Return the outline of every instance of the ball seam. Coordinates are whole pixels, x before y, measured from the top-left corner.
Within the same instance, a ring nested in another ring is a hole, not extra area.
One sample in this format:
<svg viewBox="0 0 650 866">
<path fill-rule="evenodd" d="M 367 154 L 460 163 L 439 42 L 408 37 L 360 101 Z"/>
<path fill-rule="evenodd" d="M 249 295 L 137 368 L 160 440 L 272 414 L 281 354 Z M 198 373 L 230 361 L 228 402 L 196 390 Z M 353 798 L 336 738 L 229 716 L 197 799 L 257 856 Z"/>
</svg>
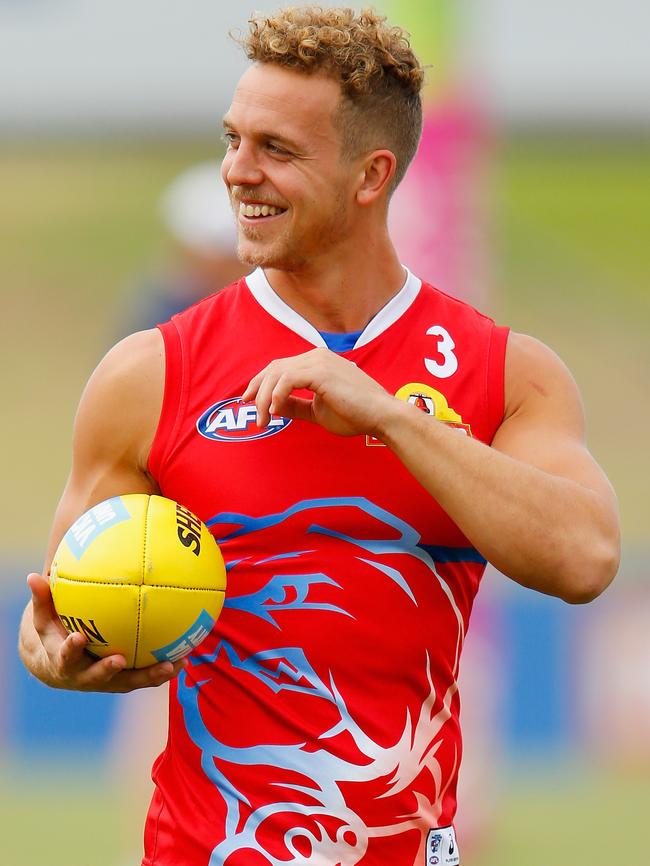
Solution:
<svg viewBox="0 0 650 866">
<path fill-rule="evenodd" d="M 87 578 L 83 578 L 61 577 L 60 575 L 56 578 L 62 582 L 81 583 L 90 586 L 110 586 L 118 588 L 124 587 L 141 589 L 148 588 L 178 590 L 192 592 L 220 592 L 224 593 L 226 589 L 221 589 L 213 587 L 190 587 L 174 585 L 160 584 L 150 584 L 120 583 L 108 581 L 98 581 Z"/>
<path fill-rule="evenodd" d="M 148 536 L 148 519 L 151 500 L 151 495 L 147 499 L 144 520 L 143 545 L 142 552 L 142 566 L 140 587 L 138 593 L 138 605 L 136 630 L 133 665 L 136 666 L 138 659 L 138 648 L 140 640 L 141 617 L 142 603 L 142 586 L 144 582 Z"/>
</svg>

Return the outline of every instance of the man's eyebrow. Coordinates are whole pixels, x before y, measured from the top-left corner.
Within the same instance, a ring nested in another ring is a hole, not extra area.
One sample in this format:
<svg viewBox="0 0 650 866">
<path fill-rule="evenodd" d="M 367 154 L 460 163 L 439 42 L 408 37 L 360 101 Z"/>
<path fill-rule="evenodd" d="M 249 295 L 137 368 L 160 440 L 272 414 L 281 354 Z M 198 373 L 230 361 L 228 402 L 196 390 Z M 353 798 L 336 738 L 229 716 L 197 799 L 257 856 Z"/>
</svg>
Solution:
<svg viewBox="0 0 650 866">
<path fill-rule="evenodd" d="M 301 149 L 297 142 L 277 132 L 260 130 L 255 133 L 256 138 L 264 140 L 272 140 L 287 146 L 291 149 L 296 150 L 301 150 Z M 236 127 L 228 115 L 225 115 L 222 121 L 224 129 L 230 129 L 236 131 Z"/>
</svg>

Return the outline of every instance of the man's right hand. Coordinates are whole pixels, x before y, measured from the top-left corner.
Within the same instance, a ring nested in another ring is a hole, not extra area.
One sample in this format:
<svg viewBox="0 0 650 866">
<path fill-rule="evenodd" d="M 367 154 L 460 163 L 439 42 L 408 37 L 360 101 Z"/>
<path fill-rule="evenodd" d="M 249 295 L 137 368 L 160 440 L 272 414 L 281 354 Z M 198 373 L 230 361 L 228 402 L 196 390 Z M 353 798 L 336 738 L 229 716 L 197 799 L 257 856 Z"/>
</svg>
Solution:
<svg viewBox="0 0 650 866">
<path fill-rule="evenodd" d="M 86 386 L 75 418 L 72 469 L 56 511 L 44 561 L 45 574 L 61 540 L 72 523 L 89 508 L 106 499 L 126 493 L 159 493 L 157 485 L 147 472 L 147 460 L 160 415 L 164 389 L 164 347 L 161 332 L 155 329 L 132 334 L 114 347 L 100 363 Z M 116 654 L 98 660 L 86 651 L 87 639 L 82 633 L 68 634 L 55 611 L 48 580 L 37 574 L 30 574 L 27 580 L 32 593 L 32 599 L 22 618 L 19 643 L 21 659 L 30 672 L 47 685 L 57 688 L 86 691 L 125 692 L 163 684 L 178 674 L 185 662 L 163 662 L 139 670 L 125 669 L 126 657 Z"/>
<path fill-rule="evenodd" d="M 20 639 L 21 655 L 26 666 L 34 675 L 48 686 L 69 690 L 125 693 L 136 689 L 159 686 L 175 677 L 186 664 L 185 659 L 175 663 L 165 662 L 140 669 L 125 669 L 126 660 L 123 655 L 117 654 L 98 660 L 86 652 L 87 637 L 78 632 L 69 634 L 62 624 L 55 610 L 48 580 L 39 574 L 33 573 L 26 578 L 33 597 L 23 616 Z"/>
</svg>

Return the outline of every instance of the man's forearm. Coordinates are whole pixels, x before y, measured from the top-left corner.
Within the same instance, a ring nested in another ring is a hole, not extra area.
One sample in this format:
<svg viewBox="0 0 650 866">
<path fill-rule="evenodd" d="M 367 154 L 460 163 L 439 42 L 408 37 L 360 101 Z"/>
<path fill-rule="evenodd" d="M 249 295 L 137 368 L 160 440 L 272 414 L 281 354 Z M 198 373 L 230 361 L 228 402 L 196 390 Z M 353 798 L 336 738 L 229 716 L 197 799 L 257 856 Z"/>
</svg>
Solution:
<svg viewBox="0 0 650 866">
<path fill-rule="evenodd" d="M 400 401 L 396 401 L 379 435 L 445 510 L 477 549 L 499 570 L 521 584 L 572 602 L 587 601 L 599 594 L 614 576 L 618 561 L 618 545 L 609 504 L 595 491 L 575 481 L 554 475 L 522 462 L 463 435 Z"/>
</svg>

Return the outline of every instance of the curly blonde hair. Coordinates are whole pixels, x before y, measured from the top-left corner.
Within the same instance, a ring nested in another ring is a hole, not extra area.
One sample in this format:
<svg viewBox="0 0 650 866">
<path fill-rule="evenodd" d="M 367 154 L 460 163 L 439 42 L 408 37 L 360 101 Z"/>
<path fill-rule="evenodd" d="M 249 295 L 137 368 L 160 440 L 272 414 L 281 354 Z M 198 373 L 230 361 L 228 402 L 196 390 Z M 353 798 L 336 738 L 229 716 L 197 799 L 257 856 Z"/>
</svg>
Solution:
<svg viewBox="0 0 650 866">
<path fill-rule="evenodd" d="M 350 8 L 326 8 L 318 6 L 286 7 L 273 16 L 256 15 L 249 20 L 250 33 L 238 41 L 251 61 L 282 66 L 305 74 L 324 73 L 340 82 L 342 97 L 333 120 L 342 133 L 342 155 L 351 159 L 375 149 L 385 148 L 394 153 L 397 163 L 392 189 L 400 182 L 417 149 L 422 129 L 422 109 L 420 93 L 424 79 L 424 70 L 410 46 L 409 34 L 400 27 L 392 26 L 371 8 L 358 13 Z"/>
</svg>

